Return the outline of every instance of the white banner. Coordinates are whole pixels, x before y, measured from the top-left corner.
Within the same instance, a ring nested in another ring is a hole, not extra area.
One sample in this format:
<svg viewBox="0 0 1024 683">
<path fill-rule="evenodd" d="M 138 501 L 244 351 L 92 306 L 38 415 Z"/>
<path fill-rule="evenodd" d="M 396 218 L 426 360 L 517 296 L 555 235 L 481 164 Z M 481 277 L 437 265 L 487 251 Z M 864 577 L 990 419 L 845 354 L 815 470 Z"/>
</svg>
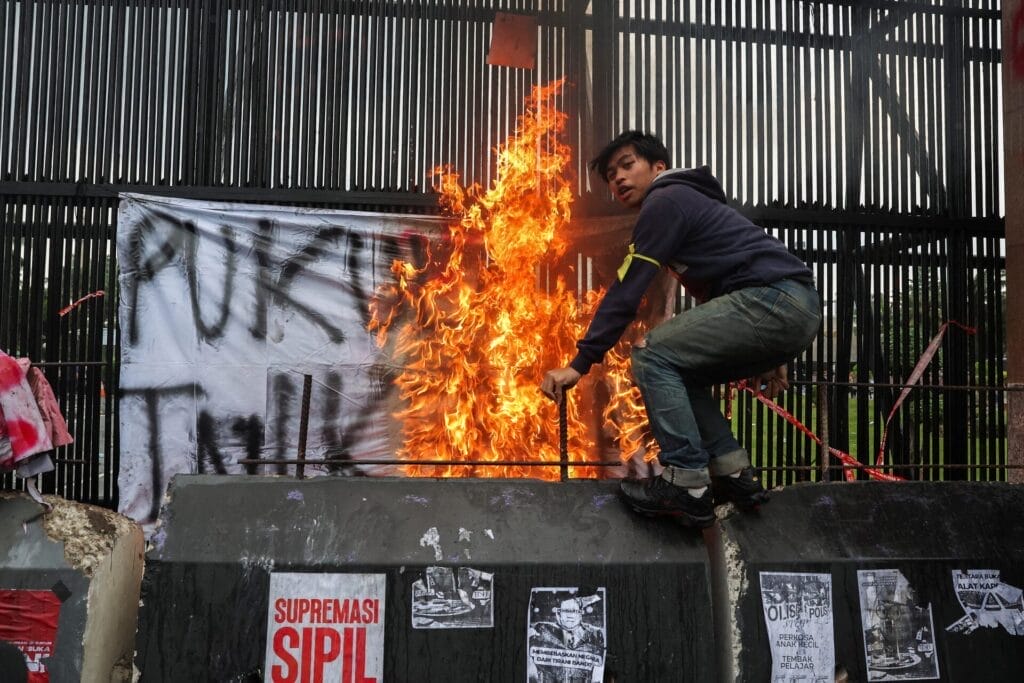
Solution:
<svg viewBox="0 0 1024 683">
<path fill-rule="evenodd" d="M 395 363 L 366 330 L 370 300 L 379 284 L 393 281 L 390 269 L 394 258 L 421 264 L 429 242 L 447 233 L 444 221 L 436 218 L 182 200 L 122 194 L 118 218 L 117 254 L 120 267 L 121 374 L 120 379 L 120 511 L 151 528 L 170 477 L 178 473 L 294 472 L 294 467 L 238 465 L 242 459 L 296 458 L 304 374 L 313 376 L 306 457 L 336 459 L 335 472 L 352 473 L 344 460 L 393 458 L 400 430 L 390 416 L 398 408 L 392 381 Z"/>
<path fill-rule="evenodd" d="M 762 603 L 772 656 L 771 683 L 831 683 L 835 678 L 835 663 L 831 574 L 760 572 Z"/>
<path fill-rule="evenodd" d="M 360 683 L 380 683 L 383 678 L 384 626 L 386 581 L 383 574 L 270 573 L 265 669 L 265 680 L 271 683 L 298 683 L 302 681 L 356 681 Z"/>
</svg>

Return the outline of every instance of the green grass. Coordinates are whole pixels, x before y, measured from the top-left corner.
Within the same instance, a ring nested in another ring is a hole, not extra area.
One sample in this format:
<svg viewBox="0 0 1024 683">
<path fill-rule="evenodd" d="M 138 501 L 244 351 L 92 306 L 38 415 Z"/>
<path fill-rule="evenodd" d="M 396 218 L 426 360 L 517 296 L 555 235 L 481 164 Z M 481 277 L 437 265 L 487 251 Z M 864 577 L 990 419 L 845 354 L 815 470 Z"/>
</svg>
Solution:
<svg viewBox="0 0 1024 683">
<path fill-rule="evenodd" d="M 766 408 L 755 408 L 751 430 L 754 443 L 747 445 L 757 466 L 768 467 L 790 464 L 810 465 L 816 468 L 810 472 L 766 472 L 766 477 L 774 483 L 796 480 L 820 480 L 821 447 Z M 865 448 L 859 448 L 858 398 L 850 397 L 848 414 L 848 449 L 843 449 L 860 462 L 871 465 L 875 462 L 879 440 L 884 426 L 885 416 L 876 415 L 874 399 L 867 399 L 865 406 L 868 421 Z M 919 419 L 909 458 L 914 463 L 941 466 L 947 464 L 944 425 L 933 425 Z M 1005 464 L 1006 439 L 973 436 L 969 441 L 967 457 L 970 464 Z M 812 431 L 821 436 L 816 401 L 801 402 L 796 395 L 791 394 L 779 402 Z M 966 475 L 969 480 L 1005 480 L 1005 470 L 985 470 L 967 469 Z M 918 470 L 918 478 L 933 480 L 948 480 L 953 471 L 935 467 Z M 738 400 L 734 405 L 733 427 L 738 439 L 743 443 L 743 417 Z M 893 453 L 894 426 L 900 424 L 900 413 L 896 414 L 890 428 L 885 463 L 892 463 Z M 775 452 L 782 458 L 791 457 L 808 458 L 800 463 L 773 462 Z M 831 427 L 830 447 L 841 448 L 835 438 L 835 428 Z M 832 470 L 829 477 L 833 480 L 842 479 L 840 470 Z M 829 464 L 839 464 L 839 460 L 831 456 Z M 910 409 L 909 399 L 900 410 Z M 774 434 L 771 442 L 766 441 L 769 433 Z"/>
</svg>

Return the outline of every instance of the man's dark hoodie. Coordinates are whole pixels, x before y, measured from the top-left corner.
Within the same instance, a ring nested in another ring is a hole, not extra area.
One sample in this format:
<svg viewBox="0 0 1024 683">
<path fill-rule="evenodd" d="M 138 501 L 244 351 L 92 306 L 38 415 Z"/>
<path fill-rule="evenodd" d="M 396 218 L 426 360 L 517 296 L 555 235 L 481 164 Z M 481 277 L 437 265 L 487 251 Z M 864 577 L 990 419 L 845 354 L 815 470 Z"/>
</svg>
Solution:
<svg viewBox="0 0 1024 683">
<path fill-rule="evenodd" d="M 702 302 L 745 287 L 768 285 L 788 277 L 814 284 L 810 270 L 779 241 L 726 205 L 726 197 L 719 182 L 706 166 L 693 169 L 672 170 L 661 173 L 650 186 L 642 204 L 632 237 L 633 256 L 624 272 L 610 287 L 601 302 L 584 338 L 577 343 L 578 353 L 569 366 L 585 375 L 620 338 L 625 329 L 634 319 L 642 298 L 659 269 L 654 263 L 670 268 L 690 294 Z"/>
</svg>

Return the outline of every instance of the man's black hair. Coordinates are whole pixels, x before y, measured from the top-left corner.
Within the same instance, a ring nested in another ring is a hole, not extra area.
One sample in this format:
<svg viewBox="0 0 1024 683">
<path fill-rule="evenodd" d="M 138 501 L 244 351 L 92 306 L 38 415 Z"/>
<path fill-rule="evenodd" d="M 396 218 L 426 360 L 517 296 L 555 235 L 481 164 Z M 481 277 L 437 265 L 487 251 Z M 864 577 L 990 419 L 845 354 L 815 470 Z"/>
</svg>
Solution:
<svg viewBox="0 0 1024 683">
<path fill-rule="evenodd" d="M 601 151 L 589 164 L 590 170 L 600 175 L 604 180 L 609 161 L 614 153 L 624 146 L 632 145 L 638 156 L 644 159 L 650 164 L 660 161 L 664 162 L 667 167 L 671 167 L 668 150 L 656 136 L 635 130 L 623 132 L 605 146 Z"/>
</svg>

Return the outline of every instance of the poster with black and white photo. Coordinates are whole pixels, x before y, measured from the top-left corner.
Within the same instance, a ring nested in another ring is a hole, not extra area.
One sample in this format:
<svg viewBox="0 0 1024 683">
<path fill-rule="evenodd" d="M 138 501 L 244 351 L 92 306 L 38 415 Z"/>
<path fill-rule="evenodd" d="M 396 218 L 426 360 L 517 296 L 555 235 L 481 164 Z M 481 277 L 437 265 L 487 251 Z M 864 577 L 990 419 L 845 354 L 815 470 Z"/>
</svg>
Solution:
<svg viewBox="0 0 1024 683">
<path fill-rule="evenodd" d="M 598 683 L 603 681 L 607 637 L 605 601 L 605 588 L 567 587 L 532 588 L 528 619 L 528 654 L 527 683 Z"/>
<path fill-rule="evenodd" d="M 421 576 L 414 581 L 412 588 L 412 628 L 419 629 L 493 628 L 493 616 L 493 574 L 468 567 L 446 567 L 432 566 L 426 568 Z"/>
<path fill-rule="evenodd" d="M 1011 635 L 1024 635 L 1024 602 L 1021 589 L 1002 582 L 1000 570 L 984 569 L 952 570 L 952 578 L 955 592 L 959 602 L 964 611 L 964 616 L 946 628 L 946 632 L 970 634 L 981 627 L 990 628 L 1002 628 Z"/>
<path fill-rule="evenodd" d="M 921 605 L 914 589 L 900 571 L 895 569 L 857 570 L 868 681 L 915 680 L 939 679 L 939 672 L 931 605 Z"/>
<path fill-rule="evenodd" d="M 835 667 L 831 574 L 760 572 L 762 603 L 772 655 L 772 683 L 834 681 Z"/>
</svg>

